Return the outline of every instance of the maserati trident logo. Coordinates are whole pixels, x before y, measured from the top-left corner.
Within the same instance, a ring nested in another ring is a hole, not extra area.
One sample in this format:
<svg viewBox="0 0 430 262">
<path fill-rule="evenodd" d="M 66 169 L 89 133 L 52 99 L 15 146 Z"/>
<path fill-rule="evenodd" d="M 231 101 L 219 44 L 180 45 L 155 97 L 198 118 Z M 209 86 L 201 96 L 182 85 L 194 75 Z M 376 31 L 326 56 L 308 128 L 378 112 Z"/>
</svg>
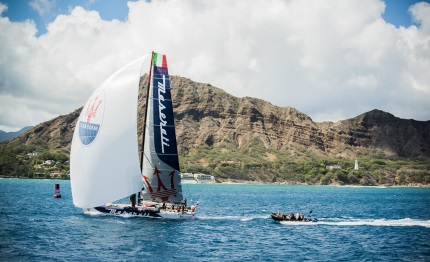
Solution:
<svg viewBox="0 0 430 262">
<path fill-rule="evenodd" d="M 163 202 L 167 202 L 170 196 L 172 196 L 176 197 L 177 192 L 175 188 L 174 180 L 175 174 L 175 170 L 172 170 L 169 175 L 170 177 L 170 189 L 167 188 L 163 183 L 163 181 L 160 176 L 163 175 L 161 171 L 155 165 L 153 176 L 158 178 L 157 179 L 157 183 L 158 187 L 156 192 L 152 187 L 150 181 L 149 183 L 149 179 L 147 176 L 143 176 L 144 181 L 148 187 L 149 193 L 152 199 L 154 200 L 158 198 L 162 200 Z M 153 179 L 152 182 L 156 182 Z"/>
<path fill-rule="evenodd" d="M 87 109 L 85 114 L 87 117 L 87 122 L 90 122 L 91 120 L 91 118 L 96 117 L 97 111 L 100 105 L 103 101 L 102 99 L 101 99 L 97 96 L 93 101 L 90 99 L 88 108 Z"/>
<path fill-rule="evenodd" d="M 104 90 L 99 90 L 95 92 L 87 102 L 83 110 L 79 119 L 79 134 L 80 140 L 83 145 L 89 145 L 93 143 L 99 132 L 103 118 L 104 108 Z"/>
</svg>

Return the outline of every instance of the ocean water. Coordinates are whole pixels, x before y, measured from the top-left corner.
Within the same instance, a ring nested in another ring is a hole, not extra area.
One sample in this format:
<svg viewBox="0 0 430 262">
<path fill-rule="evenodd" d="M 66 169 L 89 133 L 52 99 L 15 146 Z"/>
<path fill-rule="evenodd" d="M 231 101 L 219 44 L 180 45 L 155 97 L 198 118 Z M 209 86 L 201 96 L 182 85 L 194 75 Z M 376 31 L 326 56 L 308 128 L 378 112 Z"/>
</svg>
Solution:
<svg viewBox="0 0 430 262">
<path fill-rule="evenodd" d="M 227 261 L 279 261 L 283 260 L 298 261 L 302 260 L 319 261 L 430 261 L 430 188 L 402 188 L 260 185 L 223 184 L 203 185 L 182 185 L 189 203 L 200 201 L 197 218 L 190 221 L 174 221 L 155 219 L 86 214 L 73 205 L 69 181 L 57 180 L 34 180 L 0 179 L 0 261 Z M 307 213 L 311 208 L 314 212 L 314 217 L 320 218 L 318 223 L 275 223 L 270 217 L 270 212 L 286 212 L 299 211 Z M 55 183 L 60 183 L 62 198 L 56 200 L 52 197 Z"/>
</svg>

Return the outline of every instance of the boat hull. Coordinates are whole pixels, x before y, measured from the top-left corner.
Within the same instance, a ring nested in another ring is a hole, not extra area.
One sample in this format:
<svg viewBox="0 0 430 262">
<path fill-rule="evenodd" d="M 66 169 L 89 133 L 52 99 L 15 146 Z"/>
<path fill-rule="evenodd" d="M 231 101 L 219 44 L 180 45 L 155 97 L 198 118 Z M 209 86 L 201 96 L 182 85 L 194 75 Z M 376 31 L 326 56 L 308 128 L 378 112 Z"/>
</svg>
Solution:
<svg viewBox="0 0 430 262">
<path fill-rule="evenodd" d="M 191 212 L 178 210 L 165 210 L 158 208 L 148 208 L 140 206 L 134 208 L 130 206 L 118 205 L 108 205 L 104 206 L 101 206 L 93 208 L 99 212 L 104 214 L 118 216 L 128 216 L 150 218 L 178 219 L 182 220 L 195 218 L 195 212 Z"/>
<path fill-rule="evenodd" d="M 271 216 L 275 221 L 282 222 L 280 221 L 293 222 L 301 223 L 308 222 L 317 222 L 318 220 L 319 219 L 313 218 L 305 218 L 302 220 L 291 219 L 284 217 L 281 215 L 275 214 L 277 213 L 272 213 Z"/>
</svg>

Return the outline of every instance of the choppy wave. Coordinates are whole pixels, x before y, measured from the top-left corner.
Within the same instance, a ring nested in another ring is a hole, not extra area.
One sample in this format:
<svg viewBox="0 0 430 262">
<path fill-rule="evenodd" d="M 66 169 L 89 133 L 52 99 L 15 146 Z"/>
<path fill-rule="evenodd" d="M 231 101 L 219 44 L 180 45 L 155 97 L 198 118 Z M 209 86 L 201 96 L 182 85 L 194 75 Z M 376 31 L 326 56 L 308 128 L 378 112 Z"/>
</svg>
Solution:
<svg viewBox="0 0 430 262">
<path fill-rule="evenodd" d="M 315 223 L 306 223 L 290 222 L 282 221 L 281 224 L 292 225 L 323 225 L 346 226 L 379 226 L 400 227 L 420 226 L 423 227 L 430 228 L 430 220 L 423 220 L 407 218 L 394 220 L 380 219 L 339 219 L 333 218 L 331 219 L 321 219 Z"/>
</svg>

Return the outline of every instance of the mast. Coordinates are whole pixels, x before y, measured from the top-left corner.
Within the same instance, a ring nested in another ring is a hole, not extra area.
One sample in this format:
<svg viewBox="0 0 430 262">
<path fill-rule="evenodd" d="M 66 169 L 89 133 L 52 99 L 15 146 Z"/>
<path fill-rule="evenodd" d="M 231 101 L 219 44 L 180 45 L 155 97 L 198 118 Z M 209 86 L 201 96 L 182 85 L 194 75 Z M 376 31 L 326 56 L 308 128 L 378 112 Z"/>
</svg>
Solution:
<svg viewBox="0 0 430 262">
<path fill-rule="evenodd" d="M 150 69 L 148 77 L 147 89 L 146 98 L 145 113 L 145 117 L 143 125 L 142 139 L 141 150 L 141 164 L 140 162 L 141 172 L 143 169 L 144 149 L 144 144 L 146 129 L 146 121 L 148 110 L 148 104 L 150 92 L 150 85 L 152 72 L 152 68 L 154 52 L 152 50 L 150 64 Z"/>
<path fill-rule="evenodd" d="M 146 121 L 148 110 L 148 104 L 150 91 L 150 87 L 152 70 L 152 62 L 154 53 L 153 50 L 151 54 L 150 67 L 147 85 L 146 101 L 145 108 L 145 114 L 143 124 L 142 141 L 141 146 L 141 150 L 140 165 L 141 173 L 143 170 L 144 150 L 145 137 L 146 129 Z M 136 193 L 130 196 L 130 199 L 132 206 L 133 204 L 133 199 L 135 202 L 136 197 Z M 138 193 L 138 204 L 140 203 L 142 188 Z"/>
</svg>

